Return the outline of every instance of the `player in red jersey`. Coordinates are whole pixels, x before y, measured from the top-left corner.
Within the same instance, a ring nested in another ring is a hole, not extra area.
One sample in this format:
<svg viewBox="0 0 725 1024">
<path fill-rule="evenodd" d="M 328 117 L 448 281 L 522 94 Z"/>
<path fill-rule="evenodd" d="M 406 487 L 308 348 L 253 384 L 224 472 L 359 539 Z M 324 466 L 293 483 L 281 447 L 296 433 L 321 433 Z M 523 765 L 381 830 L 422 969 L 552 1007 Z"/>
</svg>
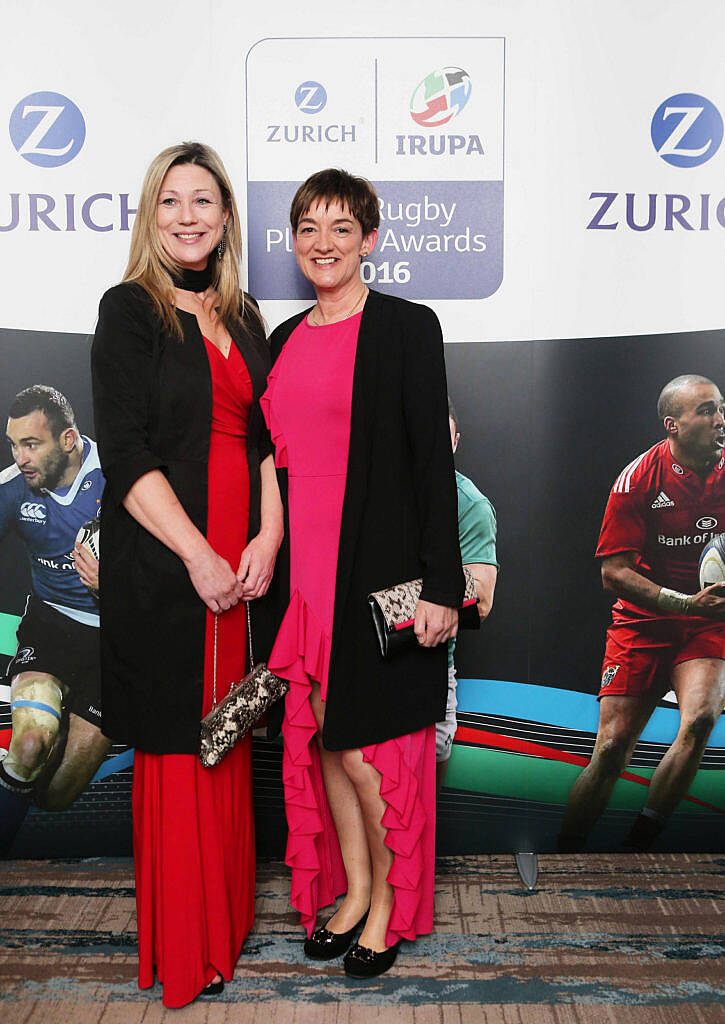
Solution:
<svg viewBox="0 0 725 1024">
<path fill-rule="evenodd" d="M 680 709 L 680 730 L 653 775 L 645 804 L 624 844 L 629 850 L 645 850 L 654 842 L 693 780 L 715 723 L 725 706 L 725 583 L 699 589 L 698 564 L 702 549 L 715 533 L 725 530 L 725 405 L 719 389 L 705 377 L 688 375 L 675 378 L 662 389 L 657 408 L 667 437 L 634 460 L 622 471 L 611 490 L 597 549 L 604 588 L 617 596 L 607 637 L 600 692 L 600 720 L 592 759 L 572 787 L 558 843 L 559 852 L 578 852 L 606 806 L 618 777 L 628 764 L 637 741 L 660 698 L 672 687 Z"/>
</svg>

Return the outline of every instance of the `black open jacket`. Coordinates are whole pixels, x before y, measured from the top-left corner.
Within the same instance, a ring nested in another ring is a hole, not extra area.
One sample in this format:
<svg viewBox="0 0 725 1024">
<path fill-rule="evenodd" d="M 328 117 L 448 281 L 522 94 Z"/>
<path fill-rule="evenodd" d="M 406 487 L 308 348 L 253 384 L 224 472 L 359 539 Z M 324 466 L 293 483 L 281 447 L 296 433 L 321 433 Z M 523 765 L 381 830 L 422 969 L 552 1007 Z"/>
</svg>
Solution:
<svg viewBox="0 0 725 1024">
<path fill-rule="evenodd" d="M 164 330 L 146 292 L 137 284 L 125 283 L 110 289 L 102 298 L 92 350 L 92 377 L 96 434 L 102 468 L 107 481 L 101 509 L 102 555 L 100 561 L 100 627 L 102 684 L 102 729 L 107 736 L 145 751 L 160 753 L 197 753 L 202 703 L 206 608 L 194 589 L 182 560 L 143 528 L 121 504 L 134 481 L 154 468 L 163 472 L 189 517 L 203 534 L 207 529 L 207 471 L 212 409 L 211 371 L 196 317 L 179 309 L 183 341 Z M 273 449 L 258 405 L 270 364 L 269 351 L 260 322 L 248 308 L 244 329 L 231 334 L 242 355 L 251 377 L 254 401 L 249 417 L 247 451 L 250 482 L 249 538 L 258 533 L 260 522 L 260 463 Z M 270 638 L 263 621 L 253 623 L 256 659 L 267 656 Z"/>
<path fill-rule="evenodd" d="M 447 651 L 445 643 L 429 650 L 415 646 L 386 660 L 380 656 L 367 600 L 369 592 L 423 576 L 423 599 L 456 608 L 462 602 L 464 586 L 457 527 L 457 494 L 448 419 L 444 357 L 440 326 L 434 312 L 425 306 L 371 291 L 364 307 L 354 368 L 349 456 L 337 570 L 331 658 L 323 740 L 327 749 L 349 749 L 379 742 L 417 730 L 445 717 L 447 686 Z M 289 602 L 289 531 L 286 527 L 269 602 L 276 600 L 278 621 Z M 304 312 L 279 325 L 269 340 L 275 361 Z M 281 469 L 277 473 L 286 507 L 287 470 Z"/>
</svg>

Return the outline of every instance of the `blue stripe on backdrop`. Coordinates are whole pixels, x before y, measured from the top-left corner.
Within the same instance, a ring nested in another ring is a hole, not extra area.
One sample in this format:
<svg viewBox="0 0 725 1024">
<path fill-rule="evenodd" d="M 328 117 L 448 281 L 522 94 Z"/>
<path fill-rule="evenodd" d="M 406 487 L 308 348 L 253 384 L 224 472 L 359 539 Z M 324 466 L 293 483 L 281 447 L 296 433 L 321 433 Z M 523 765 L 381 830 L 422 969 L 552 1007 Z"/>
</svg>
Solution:
<svg viewBox="0 0 725 1024">
<path fill-rule="evenodd" d="M 128 749 L 110 758 L 103 762 L 91 780 L 92 783 L 102 780 L 110 775 L 123 770 L 133 765 L 134 749 Z"/>
<path fill-rule="evenodd" d="M 594 695 L 537 685 L 496 680 L 458 679 L 458 699 L 459 711 L 464 712 L 515 717 L 595 733 L 598 725 L 598 704 Z M 662 743 L 670 743 L 677 730 L 679 716 L 676 709 L 656 708 L 642 735 L 641 740 Z M 131 766 L 133 762 L 134 751 L 129 749 L 104 761 L 90 783 L 100 781 Z M 713 731 L 709 747 L 725 747 L 725 714 L 718 721 Z"/>
<path fill-rule="evenodd" d="M 458 710 L 464 712 L 515 717 L 587 732 L 596 733 L 599 719 L 598 703 L 594 695 L 546 686 L 497 680 L 458 679 Z M 641 740 L 669 744 L 677 733 L 680 713 L 675 709 L 657 707 L 641 735 Z M 709 741 L 710 747 L 725 747 L 725 716 L 720 716 Z"/>
</svg>

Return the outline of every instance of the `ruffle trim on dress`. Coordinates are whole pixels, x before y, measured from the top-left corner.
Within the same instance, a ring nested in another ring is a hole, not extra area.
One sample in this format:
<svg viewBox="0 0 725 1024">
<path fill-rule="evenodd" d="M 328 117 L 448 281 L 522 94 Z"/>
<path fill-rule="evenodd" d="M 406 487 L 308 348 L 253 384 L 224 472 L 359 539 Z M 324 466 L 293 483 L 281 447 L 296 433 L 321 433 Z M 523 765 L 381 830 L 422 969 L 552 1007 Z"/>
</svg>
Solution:
<svg viewBox="0 0 725 1024">
<path fill-rule="evenodd" d="M 289 464 L 286 444 L 279 421 L 273 407 L 273 398 L 278 374 L 273 367 L 267 378 L 267 386 L 265 391 L 259 399 L 261 409 L 272 439 L 275 450 L 275 466 L 279 468 L 287 468 Z"/>
<path fill-rule="evenodd" d="M 427 881 L 431 873 L 431 866 L 427 861 L 426 845 L 422 839 L 428 822 L 420 782 L 423 776 L 423 764 L 427 739 L 418 732 L 390 740 L 380 744 L 362 747 L 363 761 L 371 764 L 381 775 L 380 795 L 387 805 L 381 823 L 387 830 L 384 844 L 392 851 L 394 859 L 387 880 L 394 890 L 394 898 L 386 936 L 386 945 L 391 946 L 400 939 L 414 940 L 417 935 L 429 933 L 433 928 L 432 912 L 433 902 Z"/>
<path fill-rule="evenodd" d="M 317 912 L 347 890 L 347 880 L 335 828 L 326 795 L 316 743 L 317 724 L 310 702 L 310 678 L 319 681 L 324 689 L 329 667 L 330 641 L 298 591 L 294 591 L 269 662 L 271 670 L 290 681 L 283 727 L 284 746 L 283 773 L 289 833 L 285 859 L 292 872 L 290 903 L 297 909 L 309 937 L 316 924 Z M 421 784 L 427 740 L 423 731 L 362 748 L 363 758 L 381 774 L 380 794 L 386 805 L 382 823 L 387 830 L 385 842 L 395 858 L 387 879 L 395 893 L 386 939 L 388 945 L 432 931 L 432 890 L 428 881 L 431 871 L 423 835 L 428 824 Z"/>
<path fill-rule="evenodd" d="M 310 678 L 326 685 L 331 642 L 298 592 L 294 590 L 269 661 L 270 669 L 290 682 L 290 689 L 285 701 L 283 775 L 288 826 L 288 837 L 285 861 L 292 871 L 290 903 L 300 912 L 302 922 L 309 936 L 314 928 L 318 909 L 333 902 L 347 887 L 347 879 L 331 814 L 325 793 L 318 751 L 314 739 L 318 729 L 310 702 Z"/>
<path fill-rule="evenodd" d="M 305 685 L 305 699 L 309 689 L 309 680 L 314 679 L 320 683 L 323 700 L 326 695 L 331 647 L 331 641 L 299 591 L 294 589 L 280 627 L 268 662 L 270 670 L 282 678 Z M 289 695 L 286 700 L 289 707 L 290 699 Z"/>
</svg>

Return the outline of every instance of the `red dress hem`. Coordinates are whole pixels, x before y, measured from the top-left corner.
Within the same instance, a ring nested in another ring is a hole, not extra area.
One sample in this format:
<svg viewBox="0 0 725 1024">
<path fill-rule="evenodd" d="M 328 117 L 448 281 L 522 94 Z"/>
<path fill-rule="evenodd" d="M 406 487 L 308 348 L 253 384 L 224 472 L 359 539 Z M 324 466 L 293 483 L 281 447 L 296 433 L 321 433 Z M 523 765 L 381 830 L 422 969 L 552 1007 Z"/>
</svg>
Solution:
<svg viewBox="0 0 725 1024">
<path fill-rule="evenodd" d="M 163 984 L 162 1004 L 173 1009 L 190 1003 L 217 973 L 231 981 L 242 946 L 254 920 L 255 851 L 252 794 L 251 738 L 238 742 L 216 768 L 204 768 L 196 755 L 135 753 L 133 807 L 139 958 L 138 987 L 153 987 L 154 977 Z M 252 398 L 251 380 L 242 356 L 233 344 L 227 359 L 207 340 L 207 354 L 211 368 L 213 404 L 208 469 L 207 537 L 212 547 L 236 569 L 246 540 L 249 503 L 249 479 L 246 458 L 246 429 Z M 231 682 L 244 676 L 246 652 L 246 609 L 242 603 L 219 616 L 217 662 L 218 700 Z M 206 611 L 203 713 L 212 705 L 214 616 Z"/>
</svg>

